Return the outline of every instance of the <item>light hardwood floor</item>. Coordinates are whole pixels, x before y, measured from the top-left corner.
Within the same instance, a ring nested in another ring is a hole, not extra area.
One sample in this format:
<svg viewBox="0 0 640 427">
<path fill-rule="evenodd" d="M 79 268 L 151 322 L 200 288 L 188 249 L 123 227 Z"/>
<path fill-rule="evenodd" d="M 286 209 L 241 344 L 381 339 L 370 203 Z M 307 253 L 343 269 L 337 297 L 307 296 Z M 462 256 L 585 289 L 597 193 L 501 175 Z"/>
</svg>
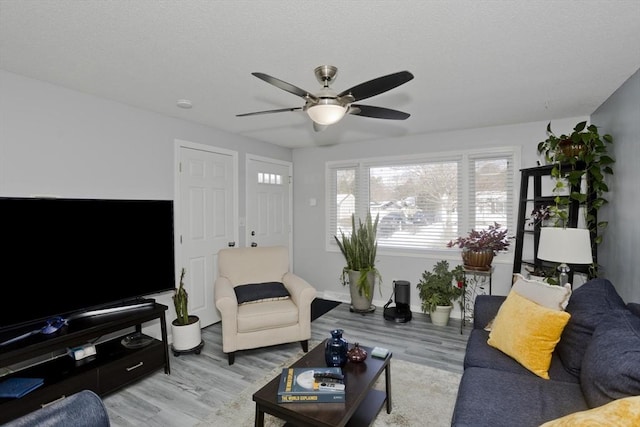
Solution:
<svg viewBox="0 0 640 427">
<path fill-rule="evenodd" d="M 216 408 L 233 399 L 236 395 L 301 350 L 299 343 L 295 343 L 238 352 L 234 365 L 229 367 L 227 357 L 222 353 L 221 325 L 218 323 L 203 329 L 204 347 L 200 355 L 186 354 L 175 357 L 171 354 L 171 376 L 160 371 L 111 395 L 103 398 L 113 427 L 126 426 L 142 426 L 183 427 L 196 425 Z M 319 342 L 330 336 L 330 331 L 339 328 L 344 330 L 344 338 L 350 343 L 358 342 L 366 346 L 379 346 L 391 349 L 394 358 L 431 366 L 453 372 L 462 372 L 465 347 L 471 326 L 468 324 L 460 334 L 460 320 L 451 319 L 448 327 L 439 327 L 431 324 L 427 315 L 413 312 L 413 319 L 406 323 L 384 321 L 381 306 L 372 314 L 363 315 L 350 312 L 349 305 L 344 303 L 312 322 L 312 341 Z M 254 405 L 251 400 L 246 405 Z"/>
</svg>

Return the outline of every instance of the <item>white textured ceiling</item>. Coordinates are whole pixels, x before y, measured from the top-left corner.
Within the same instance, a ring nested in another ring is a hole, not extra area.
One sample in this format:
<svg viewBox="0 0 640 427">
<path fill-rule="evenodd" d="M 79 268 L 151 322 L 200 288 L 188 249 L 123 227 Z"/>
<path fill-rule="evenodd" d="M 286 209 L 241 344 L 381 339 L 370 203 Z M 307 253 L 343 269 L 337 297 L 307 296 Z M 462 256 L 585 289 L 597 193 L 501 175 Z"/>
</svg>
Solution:
<svg viewBox="0 0 640 427">
<path fill-rule="evenodd" d="M 286 147 L 299 147 L 398 137 L 444 130 L 470 128 L 589 115 L 640 67 L 640 0 L 594 0 L 574 1 L 528 0 L 496 1 L 479 0 L 323 1 L 277 0 L 268 1 L 126 0 L 103 1 L 47 0 L 0 0 L 0 68 L 5 70 L 128 104 Z M 397 71 L 410 70 L 416 78 L 404 85 L 361 103 L 401 110 L 412 114 L 405 122 L 350 116 L 323 132 L 315 133 L 307 116 L 300 111 L 238 118 L 237 113 L 302 106 L 304 100 L 253 77 L 250 72 L 260 71 L 314 93 L 319 87 L 312 70 L 322 64 L 338 66 L 339 72 L 333 87 L 338 92 L 368 80 Z M 176 108 L 176 99 L 189 98 L 194 104 L 190 111 Z"/>
</svg>

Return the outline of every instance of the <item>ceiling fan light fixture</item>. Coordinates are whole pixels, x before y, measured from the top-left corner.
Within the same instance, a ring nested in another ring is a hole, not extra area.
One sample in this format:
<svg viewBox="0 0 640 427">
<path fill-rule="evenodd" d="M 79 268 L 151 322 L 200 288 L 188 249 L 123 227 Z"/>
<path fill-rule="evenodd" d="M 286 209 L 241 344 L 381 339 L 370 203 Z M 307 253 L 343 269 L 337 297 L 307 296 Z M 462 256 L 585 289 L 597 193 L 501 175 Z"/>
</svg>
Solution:
<svg viewBox="0 0 640 427">
<path fill-rule="evenodd" d="M 318 103 L 309 107 L 306 112 L 314 122 L 320 125 L 330 125 L 336 123 L 342 119 L 346 113 L 347 108 L 334 99 L 320 99 Z"/>
</svg>

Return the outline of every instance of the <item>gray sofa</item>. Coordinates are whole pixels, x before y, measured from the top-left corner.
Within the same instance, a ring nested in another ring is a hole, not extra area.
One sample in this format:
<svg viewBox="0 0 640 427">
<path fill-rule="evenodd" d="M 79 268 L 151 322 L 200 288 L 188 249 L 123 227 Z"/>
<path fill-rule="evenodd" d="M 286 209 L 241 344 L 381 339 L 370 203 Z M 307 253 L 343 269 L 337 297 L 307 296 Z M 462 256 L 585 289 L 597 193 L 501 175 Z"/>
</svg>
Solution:
<svg viewBox="0 0 640 427">
<path fill-rule="evenodd" d="M 536 426 L 568 414 L 601 406 L 615 399 L 640 395 L 640 303 L 625 304 L 607 279 L 594 279 L 575 289 L 565 310 L 572 315 L 553 353 L 548 380 L 536 376 L 510 357 L 487 344 L 489 333 L 483 329 L 495 316 L 505 296 L 477 296 L 474 309 L 474 323 L 467 345 L 464 363 L 464 373 L 460 384 L 451 425 L 459 427 L 500 426 Z"/>
<path fill-rule="evenodd" d="M 25 415 L 4 425 L 6 427 L 110 427 L 107 411 L 100 397 L 90 390 L 83 390 L 42 408 Z"/>
</svg>

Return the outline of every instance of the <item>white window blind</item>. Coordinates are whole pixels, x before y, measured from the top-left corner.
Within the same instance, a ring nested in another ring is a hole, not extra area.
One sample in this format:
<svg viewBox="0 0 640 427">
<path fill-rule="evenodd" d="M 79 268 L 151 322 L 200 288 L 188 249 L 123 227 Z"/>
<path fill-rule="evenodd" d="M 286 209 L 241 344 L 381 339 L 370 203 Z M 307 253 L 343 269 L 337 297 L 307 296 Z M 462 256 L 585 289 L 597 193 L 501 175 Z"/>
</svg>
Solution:
<svg viewBox="0 0 640 427">
<path fill-rule="evenodd" d="M 329 189 L 330 199 L 328 204 L 330 212 L 329 217 L 329 224 L 331 243 L 334 244 L 333 234 L 339 236 L 341 231 L 348 235 L 351 233 L 351 218 L 352 214 L 357 212 L 357 207 L 356 202 L 360 197 L 359 184 L 360 180 L 357 174 L 357 166 L 348 165 L 328 169 L 329 179 Z"/>
<path fill-rule="evenodd" d="M 470 206 L 466 213 L 466 223 L 467 229 L 484 229 L 496 222 L 504 228 L 515 230 L 513 214 L 514 210 L 514 157 L 512 153 L 499 153 L 488 155 L 469 155 L 468 160 Z"/>
<path fill-rule="evenodd" d="M 334 235 L 351 233 L 351 214 L 355 213 L 357 218 L 365 218 L 368 211 L 374 217 L 379 214 L 378 235 L 378 246 L 390 250 L 403 249 L 444 250 L 448 241 L 467 233 L 471 228 L 480 229 L 496 222 L 513 230 L 514 184 L 515 155 L 513 150 L 495 151 L 488 153 L 469 153 L 417 155 L 410 158 L 363 160 L 348 163 L 334 162 L 327 163 L 328 225 L 328 242 L 335 247 Z"/>
<path fill-rule="evenodd" d="M 379 215 L 378 236 L 378 244 L 383 247 L 420 249 L 429 248 L 444 248 L 447 242 L 456 236 L 458 219 L 457 208 L 460 198 L 460 175 L 461 155 L 454 158 L 439 159 L 435 161 L 422 160 L 417 162 L 367 166 L 369 183 L 369 208 L 372 216 Z"/>
</svg>

